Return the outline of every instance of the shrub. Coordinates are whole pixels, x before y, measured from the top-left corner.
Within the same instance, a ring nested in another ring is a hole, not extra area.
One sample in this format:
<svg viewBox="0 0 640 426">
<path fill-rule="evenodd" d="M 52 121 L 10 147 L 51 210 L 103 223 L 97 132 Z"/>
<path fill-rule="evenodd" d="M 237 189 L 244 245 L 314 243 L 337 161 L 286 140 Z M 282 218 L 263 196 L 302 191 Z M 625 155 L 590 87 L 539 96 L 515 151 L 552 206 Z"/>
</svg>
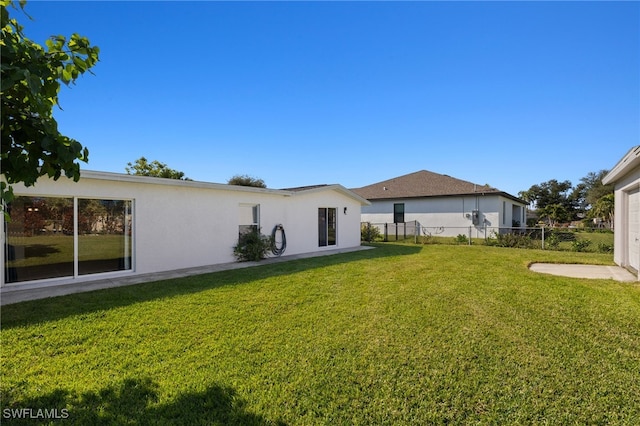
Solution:
<svg viewBox="0 0 640 426">
<path fill-rule="evenodd" d="M 361 240 L 365 242 L 372 242 L 376 240 L 381 239 L 381 235 L 379 229 L 375 226 L 371 226 L 369 222 L 361 224 Z"/>
<path fill-rule="evenodd" d="M 433 244 L 436 242 L 435 241 L 432 235 L 428 234 L 424 235 L 422 235 L 418 237 L 417 242 L 421 244 Z"/>
<path fill-rule="evenodd" d="M 592 241 L 584 239 L 586 240 L 576 240 L 572 242 L 572 251 L 581 252 L 585 252 L 591 244 L 591 242 Z"/>
<path fill-rule="evenodd" d="M 258 228 L 253 230 L 240 234 L 238 244 L 233 248 L 234 255 L 238 261 L 258 261 L 267 257 L 267 254 L 271 249 L 273 245 L 273 241 L 272 237 L 260 234 Z"/>
<path fill-rule="evenodd" d="M 455 243 L 461 244 L 464 243 L 468 243 L 468 238 L 466 235 L 462 234 L 458 234 L 454 239 Z"/>
<path fill-rule="evenodd" d="M 548 248 L 555 250 L 559 249 L 560 239 L 559 234 L 555 232 L 551 232 L 547 238 L 545 240 L 545 244 L 546 244 Z"/>
<path fill-rule="evenodd" d="M 491 238 L 486 241 L 487 245 L 502 247 L 515 248 L 533 248 L 534 244 L 532 238 L 528 235 L 512 233 L 499 234 L 494 232 L 493 235 L 496 238 Z"/>
<path fill-rule="evenodd" d="M 603 253 L 612 253 L 614 249 L 613 245 L 601 242 L 599 242 L 598 245 L 598 252 Z"/>
</svg>

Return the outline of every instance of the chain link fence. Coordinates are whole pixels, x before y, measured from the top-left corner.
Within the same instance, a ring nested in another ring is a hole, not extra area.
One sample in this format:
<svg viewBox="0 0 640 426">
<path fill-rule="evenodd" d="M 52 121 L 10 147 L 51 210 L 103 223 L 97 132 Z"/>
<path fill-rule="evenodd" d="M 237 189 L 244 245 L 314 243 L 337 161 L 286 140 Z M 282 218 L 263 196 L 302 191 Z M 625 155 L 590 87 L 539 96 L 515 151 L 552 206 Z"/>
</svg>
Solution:
<svg viewBox="0 0 640 426">
<path fill-rule="evenodd" d="M 479 244 L 503 247 L 598 252 L 605 253 L 613 253 L 613 232 L 608 230 L 600 230 L 540 227 L 508 227 L 476 226 L 457 227 L 451 226 L 432 226 L 424 225 L 417 221 L 399 223 L 377 223 L 365 222 L 361 223 L 362 240 L 366 242 L 411 241 L 417 244 L 449 244 L 468 245 Z"/>
</svg>

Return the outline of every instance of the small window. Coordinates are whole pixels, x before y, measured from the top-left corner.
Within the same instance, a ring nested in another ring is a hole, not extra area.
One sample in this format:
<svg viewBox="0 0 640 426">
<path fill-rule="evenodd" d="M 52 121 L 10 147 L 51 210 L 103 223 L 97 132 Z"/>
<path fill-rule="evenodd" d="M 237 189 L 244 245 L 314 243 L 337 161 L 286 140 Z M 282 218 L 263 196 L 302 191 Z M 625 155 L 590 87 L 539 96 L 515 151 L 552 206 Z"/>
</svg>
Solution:
<svg viewBox="0 0 640 426">
<path fill-rule="evenodd" d="M 337 219 L 336 208 L 318 208 L 318 242 L 319 246 L 335 246 L 337 242 Z"/>
<path fill-rule="evenodd" d="M 506 203 L 507 202 L 503 201 L 502 212 L 502 224 L 506 224 Z"/>
<path fill-rule="evenodd" d="M 259 205 L 255 204 L 241 204 L 239 207 L 239 235 L 249 232 L 259 230 Z"/>
<path fill-rule="evenodd" d="M 404 203 L 395 203 L 394 206 L 394 223 L 404 223 L 405 221 L 404 212 L 405 214 L 405 207 Z"/>
</svg>

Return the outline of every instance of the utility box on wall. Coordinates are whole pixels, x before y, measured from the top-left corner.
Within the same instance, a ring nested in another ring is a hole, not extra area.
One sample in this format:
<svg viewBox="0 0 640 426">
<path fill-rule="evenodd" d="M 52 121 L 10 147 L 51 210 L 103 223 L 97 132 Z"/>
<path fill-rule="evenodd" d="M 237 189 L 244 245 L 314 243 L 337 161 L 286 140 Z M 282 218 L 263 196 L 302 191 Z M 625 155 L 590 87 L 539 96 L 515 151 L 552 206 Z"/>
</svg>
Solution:
<svg viewBox="0 0 640 426">
<path fill-rule="evenodd" d="M 471 216 L 471 218 L 473 225 L 479 225 L 480 223 L 480 221 L 479 210 L 473 210 Z"/>
</svg>

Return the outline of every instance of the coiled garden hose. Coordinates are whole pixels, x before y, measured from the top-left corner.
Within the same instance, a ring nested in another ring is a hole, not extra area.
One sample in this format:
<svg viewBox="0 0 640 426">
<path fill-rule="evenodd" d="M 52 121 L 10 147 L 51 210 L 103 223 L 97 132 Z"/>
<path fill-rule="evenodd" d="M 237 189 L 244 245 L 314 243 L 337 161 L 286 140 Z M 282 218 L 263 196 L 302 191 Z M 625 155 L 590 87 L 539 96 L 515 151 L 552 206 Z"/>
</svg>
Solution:
<svg viewBox="0 0 640 426">
<path fill-rule="evenodd" d="M 283 254 L 286 249 L 286 236 L 284 228 L 282 224 L 278 224 L 274 226 L 271 234 L 272 242 L 272 246 L 271 250 L 274 255 L 279 256 Z M 279 248 L 276 240 L 276 236 L 278 231 L 280 231 L 282 236 L 280 246 Z"/>
</svg>

